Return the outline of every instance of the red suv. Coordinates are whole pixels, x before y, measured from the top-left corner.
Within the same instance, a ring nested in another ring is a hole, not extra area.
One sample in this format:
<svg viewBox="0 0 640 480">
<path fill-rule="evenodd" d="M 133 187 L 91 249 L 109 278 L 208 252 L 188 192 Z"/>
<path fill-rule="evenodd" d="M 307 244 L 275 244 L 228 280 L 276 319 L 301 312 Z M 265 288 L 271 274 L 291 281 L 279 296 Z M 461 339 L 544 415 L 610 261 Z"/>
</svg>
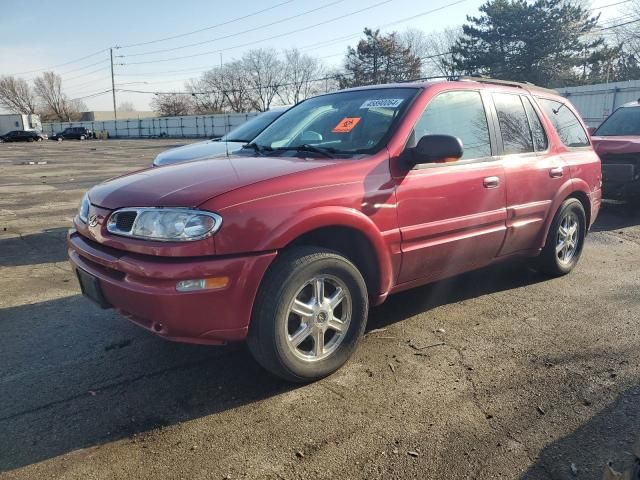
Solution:
<svg viewBox="0 0 640 480">
<path fill-rule="evenodd" d="M 308 99 L 289 110 L 242 149 L 228 157 L 160 167 L 119 177 L 92 188 L 84 198 L 68 238 L 69 254 L 84 293 L 105 308 L 114 307 L 140 326 L 171 340 L 215 345 L 247 338 L 251 352 L 268 371 L 292 381 L 310 381 L 330 374 L 350 357 L 365 329 L 369 305 L 382 303 L 387 295 L 513 257 L 534 257 L 537 267 L 553 276 L 569 273 L 580 257 L 586 233 L 598 214 L 601 198 L 601 167 L 582 122 L 569 102 L 550 91 L 527 85 L 486 80 L 463 79 L 451 82 L 384 85 L 340 91 Z"/>
</svg>

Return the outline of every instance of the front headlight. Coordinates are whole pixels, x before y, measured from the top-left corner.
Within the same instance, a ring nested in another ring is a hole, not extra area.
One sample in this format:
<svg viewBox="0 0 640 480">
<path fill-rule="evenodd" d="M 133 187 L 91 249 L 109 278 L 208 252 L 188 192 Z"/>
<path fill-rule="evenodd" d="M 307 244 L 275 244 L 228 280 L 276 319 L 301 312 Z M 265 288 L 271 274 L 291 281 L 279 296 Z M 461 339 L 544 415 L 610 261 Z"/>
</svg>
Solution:
<svg viewBox="0 0 640 480">
<path fill-rule="evenodd" d="M 80 220 L 84 223 L 87 223 L 88 219 L 90 204 L 89 198 L 87 192 L 83 197 L 80 204 L 78 212 L 78 216 Z"/>
<path fill-rule="evenodd" d="M 214 213 L 183 208 L 128 208 L 115 211 L 110 217 L 107 224 L 107 230 L 111 233 L 135 238 L 165 241 L 191 241 L 201 239 L 216 232 L 222 224 L 222 218 Z"/>
</svg>

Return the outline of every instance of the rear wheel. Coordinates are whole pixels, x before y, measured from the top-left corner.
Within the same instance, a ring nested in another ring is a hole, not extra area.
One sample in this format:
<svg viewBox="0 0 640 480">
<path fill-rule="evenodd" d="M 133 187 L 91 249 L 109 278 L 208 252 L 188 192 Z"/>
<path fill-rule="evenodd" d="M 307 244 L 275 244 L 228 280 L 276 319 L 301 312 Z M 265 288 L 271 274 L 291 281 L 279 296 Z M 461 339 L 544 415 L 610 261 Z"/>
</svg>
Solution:
<svg viewBox="0 0 640 480">
<path fill-rule="evenodd" d="M 80 138 L 81 141 L 86 139 L 85 135 L 81 135 Z"/>
<path fill-rule="evenodd" d="M 556 214 L 550 227 L 546 242 L 537 262 L 539 270 L 551 275 L 560 276 L 569 273 L 576 265 L 582 252 L 586 231 L 586 217 L 583 205 L 580 201 L 574 198 L 569 198 L 563 202 Z"/>
<path fill-rule="evenodd" d="M 27 140 L 29 143 L 34 142 L 34 138 L 30 137 L 29 136 Z"/>
<path fill-rule="evenodd" d="M 256 360 L 267 370 L 280 377 L 292 382 L 306 382 L 319 379 L 332 373 L 344 364 L 353 353 L 364 330 L 368 313 L 368 299 L 366 285 L 360 272 L 348 259 L 333 251 L 318 248 L 300 247 L 283 253 L 265 276 L 254 306 L 248 339 L 249 348 Z"/>
</svg>

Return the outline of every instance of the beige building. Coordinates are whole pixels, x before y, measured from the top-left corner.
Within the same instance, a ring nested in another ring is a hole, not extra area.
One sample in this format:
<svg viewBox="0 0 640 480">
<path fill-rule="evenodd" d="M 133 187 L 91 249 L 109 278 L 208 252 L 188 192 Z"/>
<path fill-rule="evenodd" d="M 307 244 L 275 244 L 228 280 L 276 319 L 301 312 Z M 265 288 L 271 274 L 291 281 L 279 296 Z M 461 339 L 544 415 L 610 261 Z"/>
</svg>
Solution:
<svg viewBox="0 0 640 480">
<path fill-rule="evenodd" d="M 80 121 L 107 121 L 114 120 L 114 111 L 89 111 L 87 112 L 81 112 L 81 116 Z M 159 117 L 157 113 L 152 111 L 133 111 L 129 112 L 119 111 L 117 113 L 118 120 L 136 119 Z"/>
</svg>

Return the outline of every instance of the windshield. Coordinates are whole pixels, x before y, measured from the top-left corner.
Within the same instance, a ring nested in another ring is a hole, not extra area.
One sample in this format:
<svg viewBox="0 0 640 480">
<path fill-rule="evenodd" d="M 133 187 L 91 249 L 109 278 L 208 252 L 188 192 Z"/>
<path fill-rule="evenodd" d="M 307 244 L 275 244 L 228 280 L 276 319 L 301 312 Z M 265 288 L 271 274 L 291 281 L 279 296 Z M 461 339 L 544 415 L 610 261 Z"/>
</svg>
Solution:
<svg viewBox="0 0 640 480">
<path fill-rule="evenodd" d="M 262 130 L 277 118 L 284 113 L 284 110 L 275 110 L 262 113 L 255 117 L 250 119 L 221 138 L 220 141 L 239 142 L 249 142 L 255 138 Z"/>
<path fill-rule="evenodd" d="M 595 136 L 636 136 L 640 135 L 640 107 L 622 107 L 613 112 L 593 134 Z"/>
<path fill-rule="evenodd" d="M 374 153 L 385 145 L 397 122 L 419 90 L 414 88 L 381 88 L 341 92 L 315 97 L 298 104 L 275 121 L 256 137 L 250 146 L 261 152 L 270 151 L 295 150 L 343 154 Z"/>
</svg>

